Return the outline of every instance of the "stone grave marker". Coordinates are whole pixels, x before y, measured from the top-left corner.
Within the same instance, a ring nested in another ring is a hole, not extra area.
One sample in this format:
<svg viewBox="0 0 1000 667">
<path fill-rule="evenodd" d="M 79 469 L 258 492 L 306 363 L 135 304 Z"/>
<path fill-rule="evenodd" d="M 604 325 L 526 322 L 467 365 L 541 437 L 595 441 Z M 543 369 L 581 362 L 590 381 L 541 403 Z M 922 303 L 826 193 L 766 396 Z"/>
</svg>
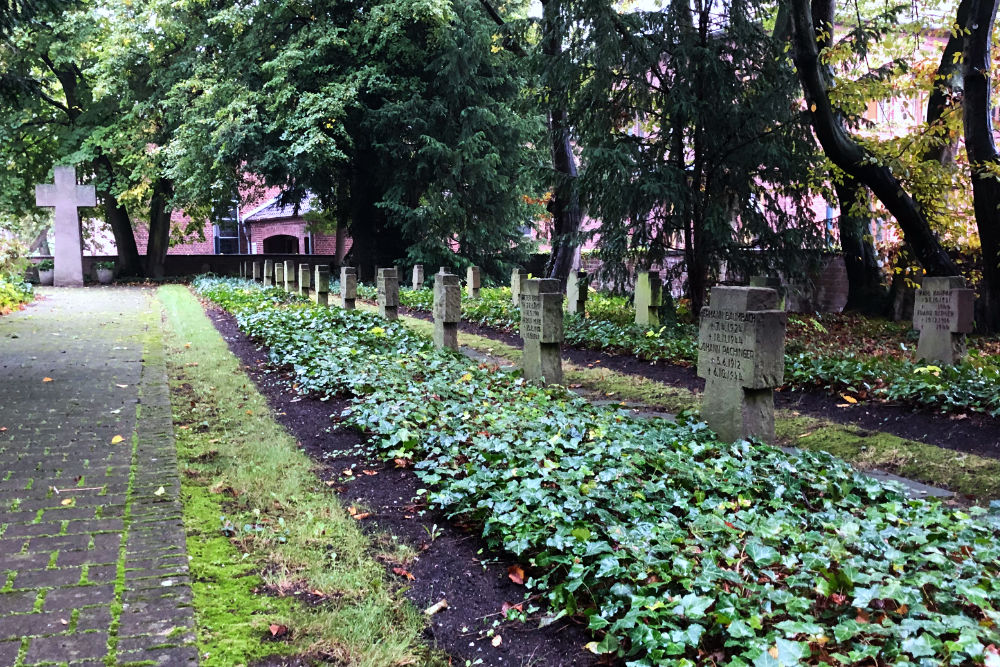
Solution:
<svg viewBox="0 0 1000 667">
<path fill-rule="evenodd" d="M 516 268 L 512 270 L 511 281 L 511 286 L 512 302 L 514 306 L 520 306 L 520 294 L 522 293 L 525 281 L 528 279 L 528 275 L 527 271 L 521 268 Z"/>
<path fill-rule="evenodd" d="M 779 277 L 769 276 L 752 276 L 748 284 L 752 287 L 761 287 L 773 289 L 778 293 L 779 298 L 778 309 L 785 309 L 786 305 L 786 289 Z"/>
<path fill-rule="evenodd" d="M 774 421 L 773 388 L 783 384 L 786 313 L 778 308 L 778 294 L 774 289 L 751 287 L 712 287 L 708 304 L 701 312 L 697 374 L 706 381 L 702 402 L 701 415 L 722 440 L 728 442 L 752 435 L 772 444 L 775 440 Z"/>
<path fill-rule="evenodd" d="M 461 318 L 461 287 L 459 277 L 453 274 L 443 273 L 435 274 L 433 308 L 433 317 L 434 321 L 433 340 L 436 347 L 458 349 L 457 335 L 459 322 Z"/>
<path fill-rule="evenodd" d="M 316 265 L 314 269 L 314 282 L 313 299 L 319 305 L 328 306 L 329 279 L 329 265 Z"/>
<path fill-rule="evenodd" d="M 261 282 L 263 278 L 263 263 L 259 261 L 253 261 L 252 264 L 252 279 L 256 282 Z"/>
<path fill-rule="evenodd" d="M 662 283 L 659 271 L 642 271 L 637 274 L 634 303 L 635 311 L 635 323 L 640 326 L 653 328 L 660 326 L 659 309 L 662 305 Z"/>
<path fill-rule="evenodd" d="M 55 166 L 54 171 L 54 184 L 36 184 L 36 205 L 40 207 L 51 207 L 55 209 L 53 223 L 55 235 L 54 273 L 53 286 L 83 286 L 82 239 L 78 208 L 96 206 L 96 191 L 94 185 L 77 185 L 75 167 L 71 166 Z"/>
<path fill-rule="evenodd" d="M 412 289 L 417 290 L 422 289 L 424 281 L 424 268 L 422 264 L 417 264 L 413 266 L 412 277 Z"/>
<path fill-rule="evenodd" d="M 283 273 L 284 275 L 285 283 L 284 287 L 287 292 L 295 292 L 297 288 L 296 281 L 297 281 L 296 264 L 295 260 L 285 260 Z"/>
<path fill-rule="evenodd" d="M 585 316 L 586 303 L 588 292 L 588 276 L 587 272 L 572 270 L 567 277 L 566 289 L 567 299 L 567 312 L 579 314 L 581 317 Z"/>
<path fill-rule="evenodd" d="M 275 284 L 275 277 L 274 272 L 275 268 L 275 264 L 273 260 L 265 260 L 264 263 L 263 285 L 266 287 L 273 287 Z"/>
<path fill-rule="evenodd" d="M 349 267 L 345 266 L 341 268 L 341 276 L 340 280 L 342 308 L 349 310 L 354 310 L 356 306 L 357 290 L 357 271 L 356 267 Z"/>
<path fill-rule="evenodd" d="M 396 268 L 379 269 L 377 279 L 377 299 L 379 314 L 384 318 L 393 321 L 398 319 L 399 291 L 399 280 Z"/>
<path fill-rule="evenodd" d="M 286 287 L 284 272 L 285 268 L 283 262 L 278 261 L 274 263 L 274 286 L 284 290 Z"/>
<path fill-rule="evenodd" d="M 467 278 L 466 283 L 467 294 L 470 299 L 480 299 L 481 279 L 480 268 L 477 266 L 471 266 L 467 268 Z"/>
<path fill-rule="evenodd" d="M 928 277 L 923 278 L 921 286 L 916 290 L 914 306 L 913 327 L 920 331 L 916 355 L 917 359 L 931 363 L 958 364 L 966 354 L 965 334 L 972 331 L 974 319 L 974 291 L 965 287 L 964 278 L 960 276 Z"/>
<path fill-rule="evenodd" d="M 310 294 L 311 281 L 310 280 L 311 268 L 309 264 L 303 263 L 298 264 L 298 289 L 299 295 L 308 298 Z"/>
<path fill-rule="evenodd" d="M 520 296 L 520 307 L 521 317 L 520 332 L 523 342 L 522 366 L 525 379 L 543 382 L 547 384 L 561 384 L 563 380 L 561 361 L 561 344 L 563 340 L 563 297 L 558 279 L 529 279 L 524 284 L 524 289 Z"/>
</svg>

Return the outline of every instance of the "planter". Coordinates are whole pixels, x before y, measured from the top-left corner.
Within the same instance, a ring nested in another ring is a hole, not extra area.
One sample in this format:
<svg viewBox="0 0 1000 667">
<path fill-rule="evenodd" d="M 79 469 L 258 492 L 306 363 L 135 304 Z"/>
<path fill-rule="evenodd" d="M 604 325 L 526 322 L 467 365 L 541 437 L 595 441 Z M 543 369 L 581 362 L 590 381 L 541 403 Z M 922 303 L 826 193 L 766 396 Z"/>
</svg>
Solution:
<svg viewBox="0 0 1000 667">
<path fill-rule="evenodd" d="M 54 283 L 54 269 L 48 270 L 38 270 L 39 280 L 39 284 L 43 286 L 52 286 Z"/>
<path fill-rule="evenodd" d="M 113 279 L 114 273 L 112 269 L 108 269 L 98 268 L 96 271 L 97 275 L 97 279 L 100 284 L 110 284 Z"/>
</svg>

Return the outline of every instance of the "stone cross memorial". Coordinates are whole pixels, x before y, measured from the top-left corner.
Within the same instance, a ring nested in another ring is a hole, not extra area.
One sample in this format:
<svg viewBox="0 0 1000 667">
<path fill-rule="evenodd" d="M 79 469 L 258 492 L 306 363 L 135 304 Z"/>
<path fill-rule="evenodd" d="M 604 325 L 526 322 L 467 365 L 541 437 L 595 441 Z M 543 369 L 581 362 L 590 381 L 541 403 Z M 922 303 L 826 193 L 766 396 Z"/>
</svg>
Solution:
<svg viewBox="0 0 1000 667">
<path fill-rule="evenodd" d="M 585 316 L 586 305 L 588 290 L 588 274 L 583 271 L 570 271 L 567 280 L 566 286 L 567 302 L 567 312 L 579 314 L 581 317 Z"/>
<path fill-rule="evenodd" d="M 54 208 L 55 253 L 53 286 L 83 286 L 82 239 L 78 208 L 96 206 L 96 191 L 93 185 L 77 185 L 75 167 L 69 166 L 55 166 L 54 171 L 54 184 L 44 184 L 36 185 L 36 206 Z"/>
<path fill-rule="evenodd" d="M 523 340 L 522 366 L 525 379 L 543 382 L 547 384 L 561 384 L 563 380 L 561 361 L 561 344 L 563 340 L 563 313 L 562 308 L 563 298 L 558 279 L 530 279 L 525 282 L 523 291 L 520 296 L 520 306 L 521 316 L 520 333 Z"/>
<path fill-rule="evenodd" d="M 417 264 L 413 266 L 412 275 L 412 289 L 417 290 L 422 289 L 424 281 L 424 268 L 422 264 Z"/>
<path fill-rule="evenodd" d="M 635 309 L 635 324 L 645 327 L 660 327 L 659 309 L 662 305 L 662 284 L 659 272 L 655 271 L 642 271 L 637 274 L 634 305 Z"/>
<path fill-rule="evenodd" d="M 778 293 L 773 289 L 750 287 L 714 287 L 711 291 L 709 305 L 701 310 L 697 374 L 706 381 L 702 402 L 701 415 L 709 426 L 726 442 L 753 436 L 770 443 L 775 441 L 773 395 L 773 389 L 783 383 L 786 312 L 778 308 Z"/>
<path fill-rule="evenodd" d="M 920 331 L 916 355 L 917 359 L 932 363 L 955 364 L 961 362 L 966 352 L 965 334 L 972 331 L 974 319 L 974 291 L 965 287 L 964 277 L 956 276 L 943 277 L 925 277 L 920 288 L 916 290 L 914 308 L 913 327 Z"/>
<path fill-rule="evenodd" d="M 433 340 L 436 347 L 458 349 L 457 335 L 459 322 L 461 317 L 461 287 L 458 275 L 444 273 L 437 273 L 435 277 L 433 292 L 433 317 L 434 321 Z"/>
<path fill-rule="evenodd" d="M 329 265 L 316 265 L 314 271 L 314 279 L 315 287 L 313 291 L 313 299 L 319 305 L 328 306 L 329 278 Z"/>
<path fill-rule="evenodd" d="M 282 289 L 286 289 L 285 277 L 284 275 L 285 267 L 283 263 L 279 261 L 274 263 L 274 286 Z"/>
<path fill-rule="evenodd" d="M 298 289 L 299 295 L 308 298 L 310 295 L 310 288 L 311 284 L 310 279 L 311 268 L 309 264 L 302 263 L 298 265 Z"/>
<path fill-rule="evenodd" d="M 467 278 L 466 282 L 467 294 L 470 299 L 477 299 L 480 297 L 481 281 L 480 268 L 477 266 L 471 266 L 467 268 Z"/>
<path fill-rule="evenodd" d="M 275 265 L 273 260 L 265 260 L 264 263 L 263 283 L 264 287 L 273 287 L 275 284 L 274 280 L 275 276 L 274 273 Z"/>
<path fill-rule="evenodd" d="M 520 306 L 520 295 L 523 290 L 524 284 L 528 277 L 527 271 L 521 268 L 517 268 L 512 271 L 511 282 L 511 286 L 512 302 L 514 306 Z"/>
<path fill-rule="evenodd" d="M 296 280 L 297 276 L 296 271 L 296 264 L 294 260 L 285 260 L 283 272 L 285 282 L 284 286 L 285 290 L 291 293 L 296 291 Z"/>
<path fill-rule="evenodd" d="M 263 275 L 263 263 L 259 261 L 254 261 L 252 264 L 252 277 L 254 281 L 258 282 L 262 281 Z"/>
<path fill-rule="evenodd" d="M 357 272 L 356 267 L 345 267 L 341 267 L 341 276 L 340 280 L 342 308 L 349 310 L 354 310 L 356 306 L 355 304 L 357 296 Z"/>
<path fill-rule="evenodd" d="M 399 282 L 397 270 L 394 268 L 387 268 L 383 269 L 379 269 L 377 279 L 377 300 L 379 313 L 381 317 L 393 321 L 398 319 L 399 291 Z"/>
</svg>

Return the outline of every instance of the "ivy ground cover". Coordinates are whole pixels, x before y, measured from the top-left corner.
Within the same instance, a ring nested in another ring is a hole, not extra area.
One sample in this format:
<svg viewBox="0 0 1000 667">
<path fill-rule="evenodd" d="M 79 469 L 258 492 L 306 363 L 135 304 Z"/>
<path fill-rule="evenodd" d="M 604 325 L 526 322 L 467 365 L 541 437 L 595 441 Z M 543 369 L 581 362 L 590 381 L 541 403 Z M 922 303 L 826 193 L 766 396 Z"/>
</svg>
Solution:
<svg viewBox="0 0 1000 667">
<path fill-rule="evenodd" d="M 901 325 L 848 316 L 846 325 L 838 319 L 829 322 L 834 334 L 817 318 L 790 316 L 785 367 L 785 386 L 794 389 L 812 387 L 849 395 L 850 400 L 881 399 L 947 412 L 974 411 L 1000 417 L 1000 348 L 995 341 L 983 341 L 984 354 L 974 350 L 963 364 L 941 367 L 910 361 L 917 340 Z M 681 324 L 650 330 L 634 325 L 632 308 L 625 298 L 593 293 L 588 301 L 588 318 L 565 315 L 565 342 L 579 347 L 630 354 L 645 360 L 691 365 L 697 358 L 696 328 Z M 519 325 L 519 309 L 512 305 L 509 288 L 484 288 L 478 301 L 462 301 L 463 320 L 512 331 Z M 400 303 L 413 309 L 430 311 L 432 291 L 400 289 Z"/>
<path fill-rule="evenodd" d="M 804 452 L 793 455 L 756 443 L 719 443 L 702 424 L 635 420 L 609 408 L 596 408 L 558 388 L 535 388 L 515 376 L 434 347 L 398 322 L 385 322 L 372 313 L 284 303 L 253 283 L 202 279 L 195 283 L 201 294 L 234 313 L 242 330 L 269 347 L 272 362 L 292 368 L 301 392 L 352 397 L 352 408 L 335 417 L 370 434 L 370 445 L 386 456 L 413 458 L 430 502 L 479 525 L 490 545 L 516 555 L 525 565 L 527 591 L 549 601 L 544 619 L 566 614 L 582 616 L 596 635 L 590 650 L 624 657 L 629 665 L 962 664 L 997 665 L 1000 538 L 994 517 L 980 509 L 960 510 L 932 501 L 906 499 L 899 490 L 858 474 L 829 455 Z"/>
</svg>

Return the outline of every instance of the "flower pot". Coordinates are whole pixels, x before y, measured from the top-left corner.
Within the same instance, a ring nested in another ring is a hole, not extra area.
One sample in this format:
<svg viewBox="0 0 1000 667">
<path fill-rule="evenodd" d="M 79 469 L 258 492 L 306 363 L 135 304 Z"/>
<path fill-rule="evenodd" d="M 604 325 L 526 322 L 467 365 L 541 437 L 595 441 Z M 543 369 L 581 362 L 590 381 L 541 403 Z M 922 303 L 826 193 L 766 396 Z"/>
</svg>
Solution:
<svg viewBox="0 0 1000 667">
<path fill-rule="evenodd" d="M 97 275 L 97 279 L 100 284 L 109 284 L 112 282 L 114 273 L 112 269 L 98 268 L 96 271 Z"/>
<path fill-rule="evenodd" d="M 39 278 L 39 284 L 43 286 L 52 286 L 54 283 L 54 269 L 44 270 L 38 270 Z"/>
</svg>

